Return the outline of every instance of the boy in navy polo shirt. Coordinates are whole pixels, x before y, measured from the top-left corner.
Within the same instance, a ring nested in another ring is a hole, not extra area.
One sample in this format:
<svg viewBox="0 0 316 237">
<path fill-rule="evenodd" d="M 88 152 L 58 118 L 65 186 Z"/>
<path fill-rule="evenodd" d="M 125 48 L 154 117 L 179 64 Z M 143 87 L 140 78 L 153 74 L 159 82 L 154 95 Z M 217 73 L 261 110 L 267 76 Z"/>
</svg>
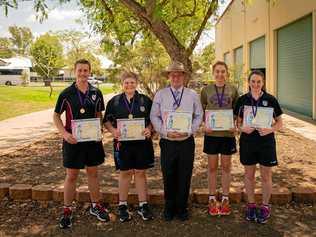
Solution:
<svg viewBox="0 0 316 237">
<path fill-rule="evenodd" d="M 102 141 L 96 141 L 82 142 L 78 143 L 72 133 L 71 120 L 97 118 L 101 119 L 104 106 L 103 96 L 100 90 L 88 83 L 88 77 L 90 76 L 91 68 L 89 61 L 82 59 L 76 62 L 74 66 L 76 80 L 73 84 L 62 91 L 57 101 L 53 118 L 55 124 L 63 139 L 62 154 L 63 152 L 63 164 L 66 169 L 66 176 L 64 184 L 64 209 L 59 224 L 61 228 L 68 228 L 72 226 L 72 214 L 71 203 L 75 197 L 76 189 L 76 182 L 80 169 L 86 169 L 91 202 L 90 213 L 95 216 L 101 221 L 109 221 L 109 216 L 107 210 L 99 204 L 100 198 L 99 183 L 97 170 L 97 166 L 103 163 L 105 155 L 102 143 Z M 66 121 L 64 125 L 61 119 L 61 113 L 66 112 Z"/>
</svg>

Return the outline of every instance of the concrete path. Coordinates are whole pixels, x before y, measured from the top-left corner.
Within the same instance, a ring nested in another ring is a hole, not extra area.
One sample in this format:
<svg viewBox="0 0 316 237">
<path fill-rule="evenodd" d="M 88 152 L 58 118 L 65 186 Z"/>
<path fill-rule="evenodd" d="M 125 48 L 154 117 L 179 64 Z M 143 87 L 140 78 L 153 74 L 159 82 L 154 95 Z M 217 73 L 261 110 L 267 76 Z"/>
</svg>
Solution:
<svg viewBox="0 0 316 237">
<path fill-rule="evenodd" d="M 57 131 L 53 123 L 52 117 L 53 113 L 53 109 L 45 110 L 11 118 L 6 120 L 0 121 L 0 156 L 7 154 L 30 144 L 40 139 L 49 133 Z M 115 94 L 111 93 L 104 96 L 105 103 Z"/>
<path fill-rule="evenodd" d="M 30 144 L 41 139 L 46 135 L 52 132 L 57 131 L 53 124 L 52 117 L 53 109 L 49 109 L 47 110 L 41 111 L 28 114 L 5 120 L 0 121 L 0 156 L 7 154 Z M 290 129 L 299 134 L 309 139 L 316 141 L 316 125 L 306 122 L 288 115 L 283 115 L 285 127 Z M 115 94 L 111 93 L 104 96 L 105 103 Z"/>
</svg>

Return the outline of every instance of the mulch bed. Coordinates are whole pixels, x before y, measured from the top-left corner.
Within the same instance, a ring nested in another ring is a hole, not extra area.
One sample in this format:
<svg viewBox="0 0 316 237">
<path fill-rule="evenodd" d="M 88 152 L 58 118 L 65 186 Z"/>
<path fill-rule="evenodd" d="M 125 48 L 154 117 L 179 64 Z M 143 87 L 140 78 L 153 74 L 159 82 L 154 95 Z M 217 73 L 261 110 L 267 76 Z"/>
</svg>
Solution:
<svg viewBox="0 0 316 237">
<path fill-rule="evenodd" d="M 65 171 L 62 165 L 61 148 L 61 138 L 56 132 L 43 138 L 43 140 L 32 144 L 22 149 L 0 157 L 0 182 L 4 182 L 13 184 L 20 183 L 35 185 L 42 184 L 62 184 L 65 176 Z M 276 135 L 279 166 L 274 168 L 273 175 L 274 186 L 291 188 L 299 186 L 311 186 L 316 187 L 316 142 L 308 139 L 288 129 L 285 129 Z M 205 155 L 202 151 L 203 147 L 203 136 L 200 132 L 196 138 L 196 147 L 194 168 L 192 180 L 192 188 L 207 188 L 207 159 Z M 112 138 L 107 132 L 103 140 L 107 158 L 105 163 L 101 165 L 99 173 L 101 186 L 109 186 L 116 187 L 118 184 L 118 172 L 115 171 L 112 153 Z M 155 147 L 156 167 L 148 171 L 148 182 L 149 188 L 162 188 L 162 180 L 160 168 L 158 139 L 154 143 Z M 233 155 L 232 176 L 232 187 L 243 187 L 243 168 L 239 161 L 239 154 Z M 87 183 L 85 175 L 79 175 L 78 185 Z M 220 174 L 217 181 L 220 185 Z M 257 178 L 259 182 L 259 173 L 257 172 Z"/>
</svg>

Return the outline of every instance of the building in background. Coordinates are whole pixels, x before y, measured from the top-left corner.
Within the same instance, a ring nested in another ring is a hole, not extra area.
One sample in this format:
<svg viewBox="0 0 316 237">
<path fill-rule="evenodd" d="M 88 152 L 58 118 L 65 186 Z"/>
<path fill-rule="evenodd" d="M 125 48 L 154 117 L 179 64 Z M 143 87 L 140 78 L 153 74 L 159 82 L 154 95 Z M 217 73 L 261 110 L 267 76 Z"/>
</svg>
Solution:
<svg viewBox="0 0 316 237">
<path fill-rule="evenodd" d="M 307 116 L 316 120 L 316 0 L 279 0 L 275 1 L 259 0 L 252 1 L 252 4 L 244 4 L 244 0 L 233 0 L 219 19 L 216 25 L 216 39 L 215 46 L 217 60 L 223 60 L 231 66 L 244 75 L 248 74 L 250 70 L 257 69 L 264 72 L 267 80 L 266 86 L 268 91 L 276 96 L 283 108 Z M 246 78 L 243 79 L 243 91 L 247 90 Z"/>
</svg>

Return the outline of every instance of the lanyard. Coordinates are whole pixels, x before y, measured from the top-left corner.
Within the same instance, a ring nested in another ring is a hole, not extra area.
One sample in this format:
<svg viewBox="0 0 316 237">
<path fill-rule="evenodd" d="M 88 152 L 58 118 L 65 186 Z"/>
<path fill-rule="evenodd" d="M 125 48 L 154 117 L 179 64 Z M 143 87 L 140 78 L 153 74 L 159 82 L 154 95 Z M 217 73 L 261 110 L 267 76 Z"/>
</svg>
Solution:
<svg viewBox="0 0 316 237">
<path fill-rule="evenodd" d="M 85 102 L 88 92 L 88 89 L 86 92 L 83 97 L 83 99 L 79 89 L 77 88 L 76 87 L 77 91 L 77 93 L 79 100 L 81 109 L 80 107 L 80 113 L 84 114 L 85 112 L 84 106 Z"/>
<path fill-rule="evenodd" d="M 225 90 L 225 84 L 223 87 L 221 95 L 219 95 L 218 91 L 218 87 L 215 85 L 214 84 L 215 87 L 217 98 L 219 106 L 220 107 L 222 107 L 223 103 L 224 94 Z"/>
<path fill-rule="evenodd" d="M 182 89 L 181 95 L 179 100 L 177 100 L 177 99 L 170 86 L 170 90 L 172 94 L 174 101 L 174 103 L 177 105 L 176 109 L 178 109 L 180 107 L 184 91 L 184 86 Z"/>
<path fill-rule="evenodd" d="M 259 102 L 260 104 L 261 96 L 262 95 L 261 93 L 257 101 L 255 101 L 255 100 L 252 96 L 251 94 L 251 104 L 253 115 L 255 118 L 257 113 Z"/>
<path fill-rule="evenodd" d="M 133 112 L 135 97 L 134 99 L 135 95 L 133 97 L 133 101 L 131 107 L 128 102 L 125 93 L 123 97 L 125 104 L 126 109 L 130 112 L 129 113 L 128 118 L 131 119 L 133 119 Z"/>
</svg>

